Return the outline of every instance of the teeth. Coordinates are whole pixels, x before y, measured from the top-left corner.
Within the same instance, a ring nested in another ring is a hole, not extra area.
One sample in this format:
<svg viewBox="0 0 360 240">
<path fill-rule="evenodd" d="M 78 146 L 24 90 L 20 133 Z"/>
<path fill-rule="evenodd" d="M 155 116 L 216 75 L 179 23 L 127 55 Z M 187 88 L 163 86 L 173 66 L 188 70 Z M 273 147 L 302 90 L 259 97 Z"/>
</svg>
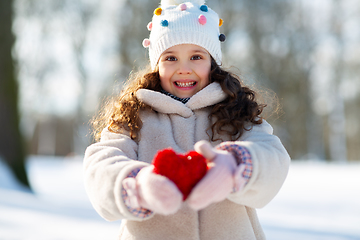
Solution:
<svg viewBox="0 0 360 240">
<path fill-rule="evenodd" d="M 194 85 L 196 83 L 194 82 L 176 82 L 176 84 L 180 87 L 189 87 Z"/>
</svg>

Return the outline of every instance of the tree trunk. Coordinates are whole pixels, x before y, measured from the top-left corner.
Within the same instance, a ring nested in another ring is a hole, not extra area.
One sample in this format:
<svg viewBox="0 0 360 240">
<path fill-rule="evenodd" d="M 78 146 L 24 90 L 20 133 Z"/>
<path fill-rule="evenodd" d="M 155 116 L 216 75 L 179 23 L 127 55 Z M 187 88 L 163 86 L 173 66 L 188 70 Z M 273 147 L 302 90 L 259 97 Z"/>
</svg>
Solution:
<svg viewBox="0 0 360 240">
<path fill-rule="evenodd" d="M 30 187 L 25 168 L 25 153 L 23 141 L 19 127 L 18 98 L 18 90 L 17 81 L 15 75 L 14 62 L 12 56 L 12 48 L 14 41 L 14 37 L 12 31 L 13 9 L 13 0 L 1 0 L 0 5 L 0 82 L 0 155 L 10 167 L 17 178 L 21 183 L 28 187 Z"/>
<path fill-rule="evenodd" d="M 337 55 L 335 59 L 333 68 L 334 72 L 331 86 L 333 95 L 332 99 L 334 106 L 333 110 L 329 114 L 328 118 L 329 124 L 329 147 L 331 160 L 339 162 L 346 162 L 347 160 L 346 126 L 345 101 L 339 90 L 340 83 L 343 79 L 344 65 L 343 67 L 344 51 L 344 40 L 342 35 L 343 29 L 343 12 L 341 8 L 342 1 L 337 0 L 333 0 L 332 21 L 332 31 L 333 35 L 337 42 Z"/>
</svg>

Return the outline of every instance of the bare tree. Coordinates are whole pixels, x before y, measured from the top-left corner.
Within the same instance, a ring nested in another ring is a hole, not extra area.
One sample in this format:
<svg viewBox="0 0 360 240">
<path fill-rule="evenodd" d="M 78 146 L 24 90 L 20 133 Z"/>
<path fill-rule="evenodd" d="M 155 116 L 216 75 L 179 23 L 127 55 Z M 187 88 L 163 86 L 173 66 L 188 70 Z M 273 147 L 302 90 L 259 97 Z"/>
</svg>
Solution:
<svg viewBox="0 0 360 240">
<path fill-rule="evenodd" d="M 345 107 L 345 102 L 343 97 L 339 91 L 340 83 L 344 76 L 343 74 L 345 70 L 344 61 L 344 47 L 345 43 L 342 36 L 343 22 L 343 13 L 341 5 L 341 1 L 335 0 L 333 2 L 331 32 L 335 39 L 336 39 L 337 55 L 334 62 L 334 67 L 332 68 L 333 74 L 332 84 L 331 95 L 333 96 L 330 100 L 334 106 L 328 117 L 329 137 L 329 151 L 331 159 L 337 161 L 346 161 L 347 157 L 346 136 L 345 130 L 346 126 Z"/>
<path fill-rule="evenodd" d="M 243 1 L 239 2 L 227 0 L 227 8 L 223 10 L 222 15 L 225 21 L 224 26 L 222 30 L 229 33 L 230 39 L 233 31 L 237 31 L 247 36 L 249 42 L 246 50 L 248 54 L 247 58 L 242 60 L 238 57 L 238 61 L 233 57 L 234 63 L 241 69 L 251 69 L 252 74 L 257 81 L 263 86 L 274 91 L 280 100 L 284 114 L 280 119 L 272 123 L 276 128 L 278 134 L 282 139 L 292 157 L 299 158 L 305 155 L 308 151 L 308 146 L 307 142 L 310 130 L 307 125 L 314 114 L 310 106 L 309 93 L 309 75 L 311 70 L 308 58 L 314 45 L 313 37 L 311 32 L 307 30 L 305 20 L 306 16 L 303 16 L 300 7 L 293 2 L 287 1 L 271 1 L 261 0 Z M 228 52 L 235 56 L 242 56 L 243 52 L 236 53 L 236 49 Z M 231 41 L 236 43 L 237 39 L 231 39 Z M 232 43 L 232 47 L 237 45 Z"/>
<path fill-rule="evenodd" d="M 14 41 L 14 37 L 12 33 L 13 9 L 13 2 L 10 0 L 3 0 L 0 4 L 0 14 L 1 18 L 0 23 L 0 127 L 0 155 L 10 167 L 19 181 L 26 186 L 30 187 L 25 167 L 25 153 L 22 135 L 19 128 L 18 96 L 18 88 L 13 59 L 11 54 Z"/>
<path fill-rule="evenodd" d="M 147 63 L 147 50 L 144 49 L 142 45 L 142 40 L 148 37 L 150 33 L 147 30 L 146 26 L 152 19 L 154 9 L 157 7 L 160 1 L 127 0 L 123 0 L 123 6 L 119 12 L 119 52 L 122 66 L 121 67 L 121 74 L 125 79 L 133 68 L 145 66 L 143 65 Z"/>
</svg>

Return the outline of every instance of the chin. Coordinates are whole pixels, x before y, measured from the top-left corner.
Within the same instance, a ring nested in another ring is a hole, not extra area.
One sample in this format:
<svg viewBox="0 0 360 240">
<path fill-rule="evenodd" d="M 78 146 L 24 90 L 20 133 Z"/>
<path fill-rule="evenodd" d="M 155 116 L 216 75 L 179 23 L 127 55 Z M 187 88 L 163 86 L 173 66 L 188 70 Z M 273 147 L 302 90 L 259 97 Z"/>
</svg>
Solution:
<svg viewBox="0 0 360 240">
<path fill-rule="evenodd" d="M 180 98 L 189 98 L 193 96 L 194 95 L 174 95 Z"/>
</svg>

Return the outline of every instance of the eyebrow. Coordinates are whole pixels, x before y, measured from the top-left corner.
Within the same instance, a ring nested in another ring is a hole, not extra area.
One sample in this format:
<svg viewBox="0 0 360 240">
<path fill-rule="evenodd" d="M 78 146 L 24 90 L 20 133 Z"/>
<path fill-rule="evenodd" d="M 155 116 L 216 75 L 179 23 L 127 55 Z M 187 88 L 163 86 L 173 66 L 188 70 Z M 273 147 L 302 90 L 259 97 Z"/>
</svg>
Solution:
<svg viewBox="0 0 360 240">
<path fill-rule="evenodd" d="M 198 52 L 201 53 L 207 54 L 208 52 L 204 50 L 195 50 L 191 52 L 198 53 Z"/>
<path fill-rule="evenodd" d="M 164 54 L 173 54 L 174 52 L 175 51 L 171 51 L 167 50 L 162 53 Z"/>
<path fill-rule="evenodd" d="M 189 52 L 196 53 L 201 53 L 205 54 L 209 52 L 202 50 L 192 50 Z M 175 51 L 167 50 L 162 53 L 164 54 L 174 54 L 175 52 L 175 54 L 179 51 Z"/>
</svg>

